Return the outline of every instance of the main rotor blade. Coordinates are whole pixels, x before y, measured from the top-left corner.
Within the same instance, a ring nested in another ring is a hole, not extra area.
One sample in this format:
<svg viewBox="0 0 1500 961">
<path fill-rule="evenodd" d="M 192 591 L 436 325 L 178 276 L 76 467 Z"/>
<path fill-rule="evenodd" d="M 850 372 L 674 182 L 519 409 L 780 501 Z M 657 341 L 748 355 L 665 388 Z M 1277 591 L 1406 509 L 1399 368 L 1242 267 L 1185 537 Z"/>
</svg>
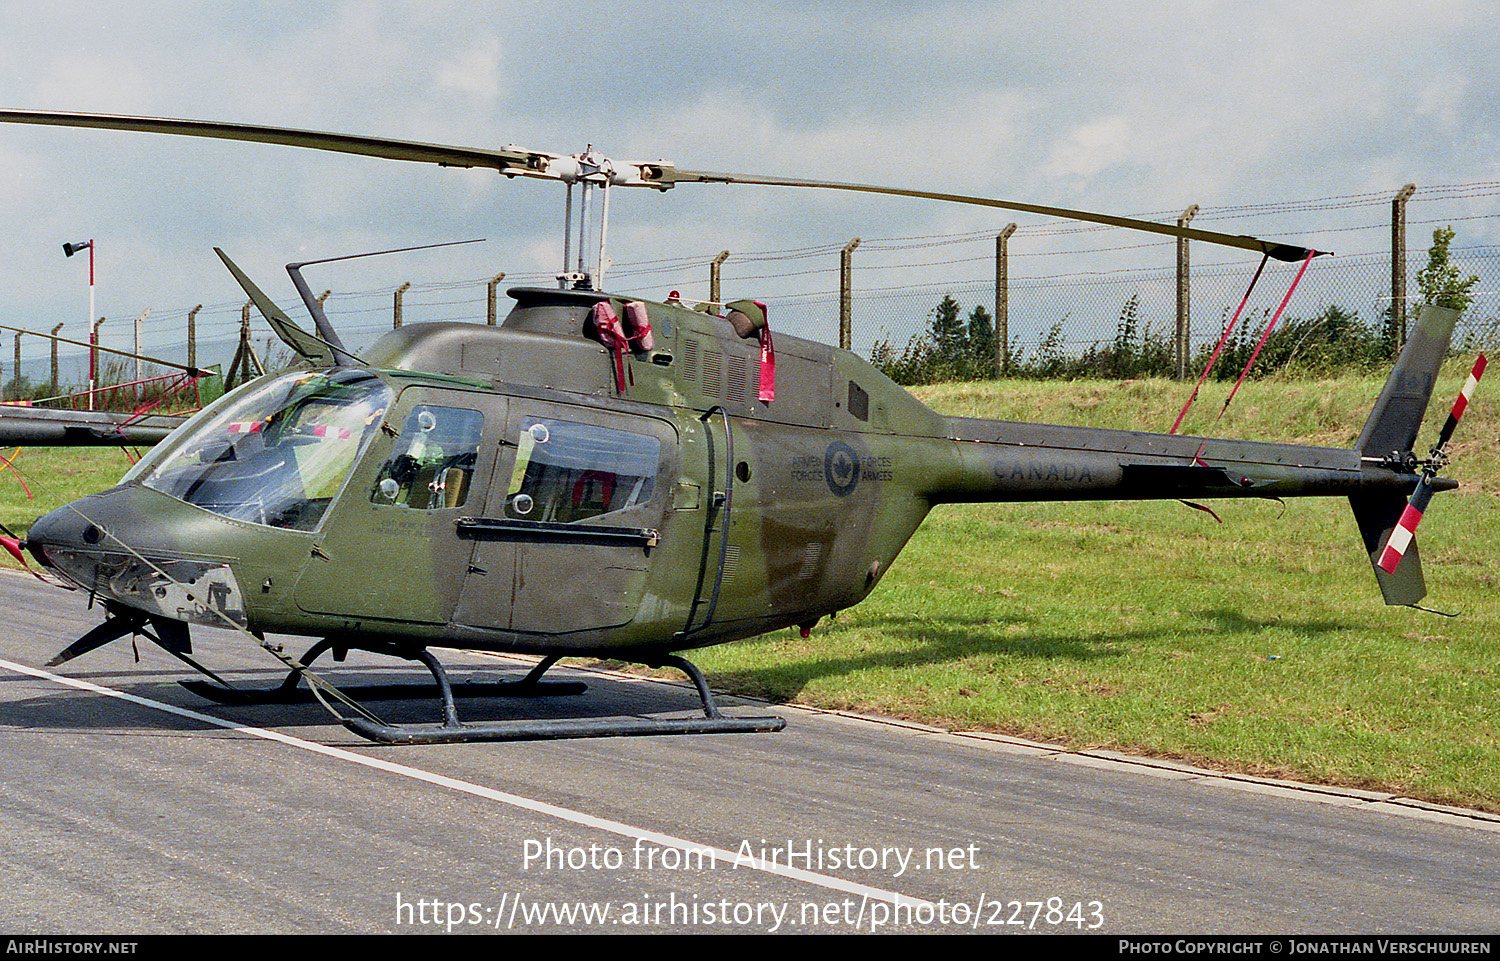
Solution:
<svg viewBox="0 0 1500 961">
<path fill-rule="evenodd" d="M 55 342 L 68 344 L 143 361 L 160 366 L 170 367 L 195 376 L 204 372 L 200 369 L 157 358 L 62 337 L 52 334 L 4 325 L 0 325 L 0 330 L 11 331 L 20 334 L 28 334 Z"/>
<path fill-rule="evenodd" d="M 492 168 L 508 176 L 522 175 L 571 182 L 589 176 L 580 165 L 580 158 L 510 147 L 491 150 L 267 126 L 165 118 L 50 111 L 0 109 L 0 122 L 111 129 L 285 145 L 405 161 L 435 163 L 443 166 Z M 668 162 L 626 163 L 605 178 L 613 186 L 645 186 L 664 191 L 680 183 L 718 183 L 829 189 L 932 200 L 1044 215 L 1143 231 L 1258 252 L 1282 261 L 1297 262 L 1312 253 L 1308 248 L 1251 237 L 1045 205 L 907 188 L 746 174 L 680 170 Z"/>
<path fill-rule="evenodd" d="M 0 109 L 0 122 L 106 129 L 179 135 L 300 147 L 404 161 L 436 163 L 443 166 L 491 168 L 507 174 L 538 175 L 537 167 L 545 168 L 545 161 L 557 155 L 512 148 L 489 150 L 420 143 L 382 138 L 256 125 L 164 118 L 68 112 Z"/>
<path fill-rule="evenodd" d="M 662 183 L 669 186 L 678 183 L 721 183 L 830 189 L 933 200 L 1030 213 L 1138 230 L 1263 253 L 1277 260 L 1295 262 L 1306 258 L 1311 253 L 1317 254 L 1328 253 L 1299 246 L 1265 240 L 1245 235 L 1232 235 L 1194 228 L 1084 211 L 1006 200 L 905 188 L 827 181 L 774 177 L 746 174 L 682 170 L 667 166 L 662 168 Z"/>
</svg>

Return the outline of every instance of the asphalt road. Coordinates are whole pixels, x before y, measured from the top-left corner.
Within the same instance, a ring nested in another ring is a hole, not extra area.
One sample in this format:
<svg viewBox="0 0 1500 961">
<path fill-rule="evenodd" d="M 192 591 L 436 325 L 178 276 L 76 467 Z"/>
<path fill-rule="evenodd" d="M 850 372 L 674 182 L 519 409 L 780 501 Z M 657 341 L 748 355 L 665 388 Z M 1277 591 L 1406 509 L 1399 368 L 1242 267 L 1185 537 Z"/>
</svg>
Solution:
<svg viewBox="0 0 1500 961">
<path fill-rule="evenodd" d="M 998 740 L 989 741 L 782 707 L 785 732 L 409 747 L 379 747 L 353 737 L 314 704 L 230 708 L 208 703 L 178 685 L 187 669 L 144 641 L 121 640 L 48 673 L 38 667 L 100 619 L 80 596 L 0 573 L 0 886 L 0 933 L 25 934 L 502 932 L 507 931 L 795 932 L 934 931 L 1193 934 L 1474 934 L 1500 931 L 1500 820 L 1445 811 L 1381 795 L 1315 791 Z M 467 717 L 501 718 L 532 712 L 664 713 L 693 709 L 696 699 L 682 687 L 589 672 L 589 694 L 542 703 L 493 698 L 459 705 Z M 280 676 L 269 656 L 233 633 L 195 629 L 195 654 L 236 683 L 268 683 Z M 343 681 L 425 678 L 420 666 L 352 657 L 329 675 Z M 518 675 L 525 663 L 453 654 L 454 674 Z M 374 708 L 406 720 L 433 716 L 430 703 L 384 702 Z"/>
</svg>

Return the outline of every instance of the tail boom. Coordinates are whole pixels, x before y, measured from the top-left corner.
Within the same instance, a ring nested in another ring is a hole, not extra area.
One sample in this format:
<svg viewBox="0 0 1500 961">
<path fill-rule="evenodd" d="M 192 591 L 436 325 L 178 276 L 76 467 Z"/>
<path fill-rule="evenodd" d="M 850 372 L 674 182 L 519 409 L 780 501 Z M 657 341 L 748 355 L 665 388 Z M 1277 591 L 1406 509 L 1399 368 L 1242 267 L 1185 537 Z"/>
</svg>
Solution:
<svg viewBox="0 0 1500 961">
<path fill-rule="evenodd" d="M 935 471 L 925 494 L 932 503 L 1102 499 L 1151 499 L 1328 496 L 1385 490 L 1405 498 L 1417 482 L 1410 472 L 1362 458 L 1357 450 L 1128 431 L 949 418 L 949 472 Z"/>
</svg>

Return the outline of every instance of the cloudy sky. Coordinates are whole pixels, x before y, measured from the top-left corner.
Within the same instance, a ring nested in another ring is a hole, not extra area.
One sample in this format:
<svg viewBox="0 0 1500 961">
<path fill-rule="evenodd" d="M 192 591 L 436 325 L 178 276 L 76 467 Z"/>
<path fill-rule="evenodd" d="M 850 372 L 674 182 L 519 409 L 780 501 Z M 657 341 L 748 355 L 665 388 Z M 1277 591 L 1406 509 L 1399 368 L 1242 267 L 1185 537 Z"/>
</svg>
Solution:
<svg viewBox="0 0 1500 961">
<path fill-rule="evenodd" d="M 684 167 L 904 185 L 1167 219 L 1190 202 L 1203 205 L 1197 225 L 1349 251 L 1380 248 L 1379 205 L 1355 211 L 1307 209 L 1214 221 L 1215 211 L 1332 197 L 1387 197 L 1400 187 L 1500 182 L 1500 14 L 1492 0 L 1047 2 L 897 0 L 842 4 L 742 0 L 730 5 L 532 0 L 375 2 L 0 2 L 0 106 L 215 119 L 484 147 L 512 144 L 570 154 L 591 143 L 616 158 L 669 159 Z M 221 326 L 237 318 L 241 296 L 210 250 L 222 245 L 286 307 L 296 302 L 281 264 L 367 250 L 484 237 L 485 244 L 328 267 L 311 282 L 343 292 L 386 291 L 407 280 L 421 288 L 407 319 L 452 318 L 484 309 L 472 282 L 504 269 L 514 279 L 544 284 L 560 261 L 561 187 L 538 181 L 277 147 L 132 134 L 0 125 L 0 323 L 79 334 L 87 315 L 87 266 L 62 256 L 63 241 L 98 240 L 98 311 L 123 330 L 149 306 L 148 340 L 179 340 L 186 309 L 201 302 Z M 609 235 L 619 283 L 656 298 L 675 285 L 706 296 L 706 260 L 722 249 L 762 257 L 725 264 L 726 292 L 776 296 L 836 288 L 836 249 L 849 238 L 987 237 L 1013 219 L 1031 229 L 1040 219 L 910 201 L 752 187 L 684 186 L 670 192 L 616 191 Z M 942 282 L 986 275 L 982 243 L 971 262 L 869 243 L 861 261 L 874 284 Z M 1481 191 L 1441 212 L 1465 220 L 1464 243 L 1500 243 L 1495 194 Z M 1149 267 L 1170 264 L 1170 244 L 1117 253 Z M 768 252 L 818 247 L 818 255 L 766 267 Z M 1214 252 L 1194 257 L 1232 261 L 1244 255 Z M 390 311 L 384 292 L 366 309 Z"/>
</svg>

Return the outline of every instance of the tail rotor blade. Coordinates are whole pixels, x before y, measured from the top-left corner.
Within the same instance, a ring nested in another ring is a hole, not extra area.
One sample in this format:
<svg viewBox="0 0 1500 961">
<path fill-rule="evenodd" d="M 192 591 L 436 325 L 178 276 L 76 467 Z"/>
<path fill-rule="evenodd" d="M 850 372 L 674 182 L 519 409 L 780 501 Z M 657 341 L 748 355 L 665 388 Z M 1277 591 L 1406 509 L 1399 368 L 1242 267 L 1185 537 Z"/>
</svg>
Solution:
<svg viewBox="0 0 1500 961">
<path fill-rule="evenodd" d="M 1413 542 L 1416 529 L 1424 514 L 1433 491 L 1429 476 L 1425 473 L 1392 531 L 1382 552 L 1377 566 L 1387 574 L 1394 573 L 1402 558 Z"/>
<path fill-rule="evenodd" d="M 1434 490 L 1433 481 L 1444 460 L 1446 446 L 1469 403 L 1487 364 L 1486 356 L 1480 354 L 1477 359 L 1440 433 L 1432 454 L 1412 495 L 1398 522 L 1392 531 L 1383 549 L 1377 566 L 1389 575 L 1394 572 L 1414 540 L 1416 529 L 1425 513 Z"/>
<path fill-rule="evenodd" d="M 1487 366 L 1486 356 L 1480 353 L 1442 429 L 1436 446 L 1440 449 L 1445 447 L 1464 412 Z"/>
</svg>

